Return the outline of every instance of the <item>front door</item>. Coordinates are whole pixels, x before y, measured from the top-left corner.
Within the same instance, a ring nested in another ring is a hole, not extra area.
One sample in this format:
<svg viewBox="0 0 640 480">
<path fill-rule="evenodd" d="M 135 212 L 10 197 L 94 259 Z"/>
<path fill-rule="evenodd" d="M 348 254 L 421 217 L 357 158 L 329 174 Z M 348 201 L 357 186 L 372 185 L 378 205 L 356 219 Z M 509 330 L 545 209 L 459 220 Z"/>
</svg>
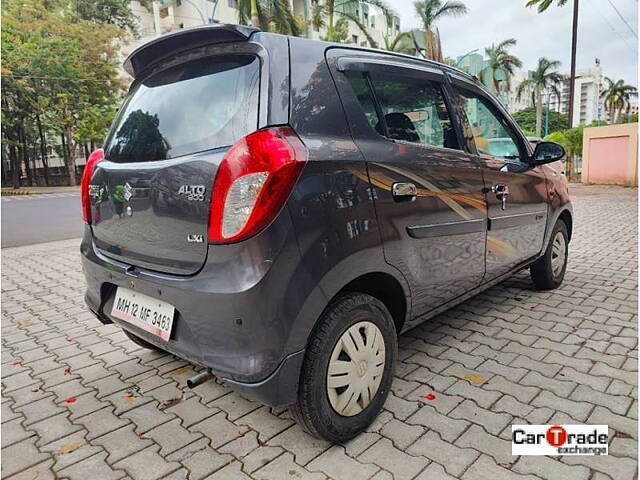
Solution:
<svg viewBox="0 0 640 480">
<path fill-rule="evenodd" d="M 488 226 L 486 250 L 486 279 L 489 280 L 508 272 L 520 264 L 540 253 L 543 245 L 547 214 L 547 189 L 545 175 L 541 167 L 533 168 L 527 161 L 529 152 L 524 140 L 498 105 L 475 86 L 454 81 L 463 127 L 473 139 L 477 156 L 483 171 L 485 186 L 485 196 L 488 207 Z"/>
<path fill-rule="evenodd" d="M 486 211 L 481 170 L 473 158 L 461 150 L 458 132 L 452 121 L 451 111 L 443 92 L 444 74 L 437 69 L 413 69 L 402 64 L 388 64 L 381 58 L 362 56 L 350 62 L 343 58 L 335 75 L 356 143 L 367 160 L 372 194 L 380 227 L 386 261 L 401 270 L 410 285 L 413 318 L 433 309 L 479 285 L 485 273 L 484 256 L 486 229 Z"/>
</svg>

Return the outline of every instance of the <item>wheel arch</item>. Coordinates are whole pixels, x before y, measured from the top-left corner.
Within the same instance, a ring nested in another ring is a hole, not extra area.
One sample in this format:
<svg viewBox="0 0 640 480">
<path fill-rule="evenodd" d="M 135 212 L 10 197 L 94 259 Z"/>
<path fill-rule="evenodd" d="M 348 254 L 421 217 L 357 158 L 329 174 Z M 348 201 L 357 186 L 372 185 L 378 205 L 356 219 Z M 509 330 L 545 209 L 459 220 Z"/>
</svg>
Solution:
<svg viewBox="0 0 640 480">
<path fill-rule="evenodd" d="M 558 218 L 558 219 L 563 221 L 567 227 L 568 238 L 570 242 L 572 236 L 573 220 L 571 212 L 567 209 L 563 209 Z"/>
<path fill-rule="evenodd" d="M 408 308 L 407 296 L 401 283 L 391 274 L 384 272 L 372 272 L 361 275 L 352 280 L 342 287 L 334 296 L 329 303 L 342 294 L 350 292 L 355 292 L 367 294 L 381 301 L 388 309 L 393 319 L 398 334 L 401 332 L 407 318 Z"/>
<path fill-rule="evenodd" d="M 551 239 L 551 234 L 554 227 L 559 220 L 561 220 L 566 224 L 568 236 L 570 241 L 572 237 L 573 225 L 573 210 L 570 203 L 566 203 L 566 204 L 551 211 L 547 220 L 547 225 L 544 237 L 543 247 L 540 254 L 543 255 Z"/>
<path fill-rule="evenodd" d="M 310 335 L 317 324 L 323 313 L 333 300 L 347 292 L 358 292 L 368 294 L 378 299 L 389 309 L 398 333 L 400 333 L 411 313 L 411 300 L 409 287 L 401 273 L 385 262 L 376 262 L 370 257 L 369 269 L 363 271 L 357 267 L 366 264 L 361 261 L 364 257 L 356 262 L 347 261 L 339 267 L 332 269 L 315 287 L 309 294 L 294 323 L 294 327 L 290 332 L 287 351 L 292 352 L 306 348 Z M 363 256 L 366 252 L 359 252 L 356 257 Z"/>
</svg>

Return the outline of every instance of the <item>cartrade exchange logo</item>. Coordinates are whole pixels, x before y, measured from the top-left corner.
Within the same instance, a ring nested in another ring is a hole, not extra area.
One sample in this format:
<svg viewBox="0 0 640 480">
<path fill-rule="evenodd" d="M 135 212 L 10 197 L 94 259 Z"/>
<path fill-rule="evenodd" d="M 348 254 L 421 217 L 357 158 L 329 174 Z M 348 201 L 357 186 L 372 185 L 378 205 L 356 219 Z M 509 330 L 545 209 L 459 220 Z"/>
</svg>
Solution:
<svg viewBox="0 0 640 480">
<path fill-rule="evenodd" d="M 567 455 L 608 455 L 608 425 L 512 425 L 512 455 L 546 455 L 550 456 Z"/>
</svg>

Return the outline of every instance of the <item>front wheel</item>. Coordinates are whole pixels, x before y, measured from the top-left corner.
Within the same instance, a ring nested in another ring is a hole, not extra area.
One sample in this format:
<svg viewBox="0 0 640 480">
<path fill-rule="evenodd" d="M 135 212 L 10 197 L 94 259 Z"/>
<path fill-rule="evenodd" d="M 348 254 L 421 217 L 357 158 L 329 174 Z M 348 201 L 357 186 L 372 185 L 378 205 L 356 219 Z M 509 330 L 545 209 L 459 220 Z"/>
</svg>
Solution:
<svg viewBox="0 0 640 480">
<path fill-rule="evenodd" d="M 530 269 L 532 281 L 537 289 L 542 290 L 547 290 L 554 289 L 560 286 L 564 278 L 566 270 L 568 255 L 568 233 L 566 224 L 562 220 L 558 220 L 552 232 L 550 241 L 544 255 L 531 265 Z"/>
<path fill-rule="evenodd" d="M 381 410 L 391 387 L 397 354 L 397 335 L 393 319 L 384 304 L 375 298 L 365 294 L 350 293 L 340 297 L 329 305 L 319 320 L 310 338 L 301 374 L 297 404 L 291 407 L 291 413 L 301 426 L 311 435 L 337 443 L 342 443 L 354 437 L 372 423 Z"/>
</svg>

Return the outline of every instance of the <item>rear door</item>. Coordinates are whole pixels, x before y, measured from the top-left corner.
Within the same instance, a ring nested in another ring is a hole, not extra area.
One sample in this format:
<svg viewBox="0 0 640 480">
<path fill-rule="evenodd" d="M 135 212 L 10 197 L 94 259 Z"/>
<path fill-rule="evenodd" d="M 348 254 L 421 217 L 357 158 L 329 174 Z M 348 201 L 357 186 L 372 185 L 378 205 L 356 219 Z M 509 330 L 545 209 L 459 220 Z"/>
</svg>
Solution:
<svg viewBox="0 0 640 480">
<path fill-rule="evenodd" d="M 500 276 L 539 253 L 542 249 L 546 223 L 548 202 L 545 173 L 541 167 L 532 168 L 527 161 L 529 151 L 526 139 L 519 133 L 500 105 L 483 92 L 479 87 L 461 79 L 454 79 L 453 83 L 462 124 L 467 136 L 472 138 L 472 144 L 483 172 L 488 210 L 488 226 L 486 256 L 487 280 Z"/>
<path fill-rule="evenodd" d="M 363 53 L 341 55 L 335 51 L 327 57 L 334 66 L 335 75 L 355 141 L 366 158 L 386 261 L 402 271 L 411 288 L 412 314 L 416 317 L 478 286 L 484 274 L 484 250 L 486 230 L 486 214 L 481 170 L 472 158 L 461 150 L 459 138 L 443 89 L 445 79 L 442 71 L 419 64 L 412 66 L 385 56 Z"/>
<path fill-rule="evenodd" d="M 185 57 L 191 60 L 177 59 L 168 65 L 161 65 L 134 84 L 115 121 L 105 147 L 105 160 L 99 163 L 90 188 L 92 198 L 94 242 L 99 250 L 106 255 L 131 265 L 176 274 L 192 274 L 200 269 L 207 256 L 207 230 L 211 189 L 217 168 L 229 146 L 258 127 L 260 60 L 255 54 L 224 53 L 228 47 L 220 46 L 215 54 L 199 55 L 195 52 Z"/>
</svg>

